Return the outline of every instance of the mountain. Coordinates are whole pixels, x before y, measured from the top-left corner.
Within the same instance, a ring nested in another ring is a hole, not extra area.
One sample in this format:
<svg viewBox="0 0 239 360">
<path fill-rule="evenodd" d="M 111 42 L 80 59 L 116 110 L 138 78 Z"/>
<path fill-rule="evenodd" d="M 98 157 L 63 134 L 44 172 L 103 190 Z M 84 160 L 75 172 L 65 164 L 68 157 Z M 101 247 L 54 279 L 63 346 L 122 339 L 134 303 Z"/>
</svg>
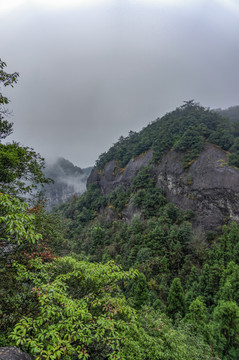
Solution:
<svg viewBox="0 0 239 360">
<path fill-rule="evenodd" d="M 88 168 L 84 170 L 74 165 L 69 161 L 63 158 L 58 158 L 54 163 L 48 164 L 45 169 L 45 175 L 50 178 L 54 180 L 54 183 L 44 186 L 45 194 L 48 200 L 47 208 L 50 209 L 55 206 L 59 205 L 60 203 L 68 201 L 73 195 L 79 195 L 83 193 L 86 189 L 86 185 L 87 177 L 91 168 Z"/>
<path fill-rule="evenodd" d="M 92 184 L 96 184 L 106 196 L 120 186 L 126 191 L 142 167 L 149 167 L 156 186 L 161 188 L 167 200 L 184 210 L 192 210 L 196 214 L 192 225 L 206 230 L 214 230 L 225 223 L 225 219 L 232 220 L 239 220 L 239 172 L 238 167 L 239 145 L 239 121 L 231 121 L 223 116 L 202 107 L 192 102 L 188 102 L 181 107 L 150 124 L 139 133 L 131 133 L 127 138 L 122 138 L 106 153 L 101 155 L 88 179 L 88 187 Z M 127 220 L 132 218 L 132 211 L 124 210 L 124 216 Z"/>
</svg>

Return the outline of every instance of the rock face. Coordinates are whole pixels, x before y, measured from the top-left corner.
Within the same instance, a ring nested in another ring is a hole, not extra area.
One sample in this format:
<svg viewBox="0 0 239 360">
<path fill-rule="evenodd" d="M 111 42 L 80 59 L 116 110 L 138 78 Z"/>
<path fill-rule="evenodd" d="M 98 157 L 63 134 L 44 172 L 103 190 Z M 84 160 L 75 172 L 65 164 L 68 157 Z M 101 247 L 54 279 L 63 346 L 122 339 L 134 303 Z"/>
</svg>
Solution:
<svg viewBox="0 0 239 360">
<path fill-rule="evenodd" d="M 1 347 L 0 350 L 0 360 L 32 360 L 32 358 L 29 354 L 25 353 L 16 347 L 14 346 L 12 347 Z"/>
<path fill-rule="evenodd" d="M 214 230 L 228 220 L 239 220 L 239 169 L 227 166 L 227 156 L 226 152 L 210 144 L 208 144 L 197 160 L 196 159 L 186 173 L 181 164 L 181 155 L 173 151 L 164 156 L 161 162 L 154 170 L 157 176 L 157 185 L 162 188 L 166 196 L 167 200 L 172 202 L 179 207 L 185 210 L 188 209 L 195 211 L 196 217 L 194 225 L 199 226 L 206 230 Z"/>
<path fill-rule="evenodd" d="M 189 209 L 193 210 L 196 216 L 193 225 L 198 226 L 205 230 L 214 230 L 229 220 L 239 220 L 239 170 L 227 165 L 227 153 L 221 149 L 211 144 L 207 144 L 204 150 L 196 160 L 191 165 L 186 171 L 183 167 L 181 159 L 183 155 L 175 151 L 171 151 L 164 155 L 160 163 L 153 166 L 153 171 L 157 180 L 157 184 L 163 191 L 167 199 L 179 207 L 184 210 Z M 109 162 L 101 173 L 94 169 L 91 174 L 88 180 L 88 185 L 95 182 L 102 189 L 103 193 L 107 194 L 120 185 L 127 187 L 135 176 L 142 166 L 148 166 L 152 158 L 152 150 L 148 152 L 129 162 L 124 170 L 118 168 L 115 161 Z M 124 217 L 128 218 L 126 212 Z M 132 217 L 131 213 L 128 217 Z"/>
<path fill-rule="evenodd" d="M 118 186 L 121 185 L 125 188 L 129 186 L 132 180 L 137 174 L 140 169 L 144 166 L 148 166 L 152 159 L 153 153 L 151 149 L 145 153 L 141 155 L 136 158 L 130 160 L 130 161 L 124 169 L 120 169 L 117 164 L 117 161 L 113 160 L 106 164 L 105 168 L 101 172 L 96 168 L 94 168 L 89 177 L 87 181 L 87 187 L 93 183 L 98 185 L 102 190 L 104 194 L 108 194 Z"/>
</svg>

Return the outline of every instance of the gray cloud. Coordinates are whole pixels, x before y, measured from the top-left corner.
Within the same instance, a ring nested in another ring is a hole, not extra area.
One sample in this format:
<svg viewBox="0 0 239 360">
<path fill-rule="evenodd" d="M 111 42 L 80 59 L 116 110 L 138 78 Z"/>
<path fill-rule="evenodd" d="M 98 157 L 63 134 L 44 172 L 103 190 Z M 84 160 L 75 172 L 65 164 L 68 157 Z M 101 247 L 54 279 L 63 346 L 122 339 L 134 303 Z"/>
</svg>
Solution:
<svg viewBox="0 0 239 360">
<path fill-rule="evenodd" d="M 149 6 L 130 1 L 113 1 L 105 6 L 79 8 L 62 11 L 45 11 L 35 8 L 23 8 L 0 17 L 1 49 L 1 58 L 8 63 L 8 71 L 20 71 L 19 83 L 15 88 L 7 91 L 14 114 L 14 139 L 32 147 L 43 155 L 49 157 L 63 156 L 79 166 L 84 167 L 93 164 L 99 154 L 105 151 L 122 135 L 127 135 L 129 130 L 139 130 L 149 122 L 180 105 L 185 100 L 193 98 L 205 106 L 222 108 L 238 104 L 239 75 L 238 71 L 239 55 L 239 15 L 216 1 L 197 1 L 179 6 Z"/>
</svg>

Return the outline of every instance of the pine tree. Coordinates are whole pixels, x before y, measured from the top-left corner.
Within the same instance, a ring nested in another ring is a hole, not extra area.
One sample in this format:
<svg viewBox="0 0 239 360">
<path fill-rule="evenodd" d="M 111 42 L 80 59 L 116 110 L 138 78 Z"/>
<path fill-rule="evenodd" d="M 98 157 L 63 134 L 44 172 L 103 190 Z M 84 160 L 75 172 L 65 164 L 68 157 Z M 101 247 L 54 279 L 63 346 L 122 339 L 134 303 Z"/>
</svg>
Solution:
<svg viewBox="0 0 239 360">
<path fill-rule="evenodd" d="M 185 298 L 183 290 L 180 279 L 178 278 L 174 278 L 170 288 L 168 297 L 167 301 L 168 305 L 167 310 L 168 315 L 174 320 L 176 319 L 177 314 L 179 314 L 184 317 L 185 311 Z"/>
<path fill-rule="evenodd" d="M 230 359 L 234 360 L 239 358 L 239 339 L 238 335 L 239 329 L 239 308 L 235 301 L 226 301 L 220 300 L 218 306 L 214 309 L 213 316 L 213 320 L 210 325 L 211 325 L 211 329 L 214 340 L 216 350 L 218 351 L 220 356 L 224 359 Z"/>
<path fill-rule="evenodd" d="M 134 307 L 138 309 L 147 303 L 149 299 L 149 292 L 147 286 L 147 282 L 144 274 L 142 273 L 140 273 L 138 277 L 138 279 L 135 291 L 134 302 Z"/>
<path fill-rule="evenodd" d="M 206 325 L 208 313 L 207 314 L 207 309 L 203 301 L 201 295 L 194 300 L 192 302 L 189 307 L 189 311 L 185 317 L 186 321 L 191 323 L 192 326 L 195 331 L 195 333 L 200 333 L 206 337 L 208 337 L 207 329 L 207 325 Z"/>
</svg>

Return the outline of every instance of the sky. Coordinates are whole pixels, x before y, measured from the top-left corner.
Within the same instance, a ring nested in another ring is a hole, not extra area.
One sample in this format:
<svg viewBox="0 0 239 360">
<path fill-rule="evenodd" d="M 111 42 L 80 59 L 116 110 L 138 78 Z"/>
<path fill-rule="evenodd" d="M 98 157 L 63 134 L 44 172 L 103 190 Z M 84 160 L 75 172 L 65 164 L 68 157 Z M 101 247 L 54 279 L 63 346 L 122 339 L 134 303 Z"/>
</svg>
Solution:
<svg viewBox="0 0 239 360">
<path fill-rule="evenodd" d="M 10 73 L 16 71 L 20 73 L 18 84 L 11 88 L 0 89 L 11 101 L 9 107 L 13 112 L 14 132 L 8 140 L 14 140 L 26 146 L 32 147 L 44 157 L 51 160 L 56 157 L 63 157 L 83 168 L 94 164 L 99 155 L 107 150 L 121 135 L 126 136 L 130 130 L 139 131 L 150 122 L 182 105 L 184 101 L 192 99 L 206 107 L 215 108 L 225 108 L 239 104 L 239 0 L 58 0 L 0 0 L 0 58 L 8 64 L 6 71 Z"/>
</svg>

